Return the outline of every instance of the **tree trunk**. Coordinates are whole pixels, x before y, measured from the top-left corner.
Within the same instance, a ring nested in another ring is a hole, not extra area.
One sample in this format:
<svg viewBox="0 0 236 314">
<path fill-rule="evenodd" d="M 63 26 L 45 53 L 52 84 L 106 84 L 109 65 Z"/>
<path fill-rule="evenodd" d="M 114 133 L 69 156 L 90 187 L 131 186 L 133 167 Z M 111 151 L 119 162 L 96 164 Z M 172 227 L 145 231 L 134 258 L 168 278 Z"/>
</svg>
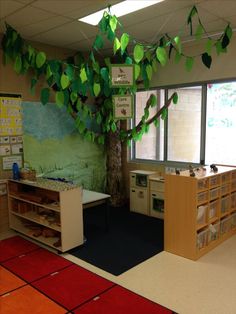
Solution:
<svg viewBox="0 0 236 314">
<path fill-rule="evenodd" d="M 124 180 L 122 172 L 122 146 L 121 142 L 119 138 L 120 128 L 120 123 L 117 123 L 117 128 L 116 132 L 110 132 L 107 138 L 107 145 L 106 149 L 107 153 L 107 191 L 111 196 L 111 206 L 118 207 L 124 205 L 125 201 L 125 191 Z"/>
</svg>

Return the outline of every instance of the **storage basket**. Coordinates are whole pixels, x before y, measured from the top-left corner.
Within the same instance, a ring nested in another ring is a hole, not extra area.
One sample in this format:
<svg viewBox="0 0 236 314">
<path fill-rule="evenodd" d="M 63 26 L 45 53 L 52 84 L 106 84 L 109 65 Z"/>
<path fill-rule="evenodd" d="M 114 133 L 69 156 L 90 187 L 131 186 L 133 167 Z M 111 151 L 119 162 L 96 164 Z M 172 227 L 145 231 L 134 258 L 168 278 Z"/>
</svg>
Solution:
<svg viewBox="0 0 236 314">
<path fill-rule="evenodd" d="M 20 178 L 24 180 L 35 181 L 36 181 L 36 171 L 34 170 L 28 170 L 22 169 L 20 172 Z"/>
</svg>

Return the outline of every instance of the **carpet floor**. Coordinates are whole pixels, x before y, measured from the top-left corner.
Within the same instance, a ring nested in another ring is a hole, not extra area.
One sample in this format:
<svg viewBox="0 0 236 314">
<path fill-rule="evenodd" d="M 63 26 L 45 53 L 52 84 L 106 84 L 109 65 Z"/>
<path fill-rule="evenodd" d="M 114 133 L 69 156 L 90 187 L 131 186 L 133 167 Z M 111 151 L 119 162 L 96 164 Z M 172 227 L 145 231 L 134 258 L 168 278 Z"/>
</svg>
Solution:
<svg viewBox="0 0 236 314">
<path fill-rule="evenodd" d="M 163 244 L 164 240 L 163 231 L 163 221 L 155 218 L 146 216 L 128 211 L 127 208 L 110 208 L 109 221 L 108 220 L 109 230 L 106 230 L 105 219 L 105 208 L 99 206 L 84 210 L 84 221 L 86 242 L 81 246 L 69 251 L 69 253 L 89 263 L 114 275 L 119 275 L 124 272 L 153 256 L 163 251 Z"/>
<path fill-rule="evenodd" d="M 31 249 L 31 242 L 24 239 L 19 236 L 15 236 L 10 239 L 0 241 L 0 252 L 3 247 L 5 252 L 0 264 L 0 298 L 1 312 L 5 314 L 11 314 L 15 313 L 24 314 L 63 314 L 111 314 L 109 313 L 118 314 L 173 314 L 174 312 L 162 306 L 132 292 L 73 263 L 67 261 L 66 259 L 36 245 Z M 28 269 L 27 271 L 20 260 L 25 261 Z M 45 265 L 45 271 L 39 264 L 40 262 Z M 9 255 L 5 253 L 9 251 Z M 40 271 L 36 268 L 39 267 Z"/>
</svg>

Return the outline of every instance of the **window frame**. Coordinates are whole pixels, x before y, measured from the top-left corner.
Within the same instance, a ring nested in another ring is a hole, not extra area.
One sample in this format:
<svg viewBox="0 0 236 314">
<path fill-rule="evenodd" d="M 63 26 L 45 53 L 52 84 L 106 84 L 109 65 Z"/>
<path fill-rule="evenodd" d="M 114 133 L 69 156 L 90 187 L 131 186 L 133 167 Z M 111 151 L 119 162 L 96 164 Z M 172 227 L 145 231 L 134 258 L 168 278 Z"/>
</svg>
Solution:
<svg viewBox="0 0 236 314">
<path fill-rule="evenodd" d="M 156 90 L 164 90 L 165 96 L 164 94 L 165 103 L 168 98 L 168 89 L 174 89 L 197 86 L 201 86 L 202 90 L 201 101 L 201 108 L 200 141 L 200 154 L 199 158 L 200 162 L 198 163 L 187 162 L 173 161 L 167 159 L 168 153 L 168 113 L 164 124 L 164 148 L 163 160 L 155 160 L 136 158 L 135 155 L 135 150 L 136 142 L 132 141 L 129 151 L 128 160 L 130 162 L 163 165 L 167 167 L 173 167 L 186 168 L 190 163 L 194 166 L 205 165 L 205 155 L 206 151 L 205 147 L 206 143 L 206 138 L 207 106 L 207 84 L 221 84 L 225 83 L 236 82 L 236 76 L 235 78 L 221 79 L 200 82 L 186 83 L 156 87 L 152 87 L 149 91 Z M 134 128 L 134 120 L 136 117 L 134 116 L 134 118 L 130 120 L 130 126 Z M 135 110 L 136 104 L 136 100 L 135 98 L 134 107 L 134 115 L 137 115 Z M 138 92 L 147 91 L 144 89 L 139 89 Z"/>
</svg>

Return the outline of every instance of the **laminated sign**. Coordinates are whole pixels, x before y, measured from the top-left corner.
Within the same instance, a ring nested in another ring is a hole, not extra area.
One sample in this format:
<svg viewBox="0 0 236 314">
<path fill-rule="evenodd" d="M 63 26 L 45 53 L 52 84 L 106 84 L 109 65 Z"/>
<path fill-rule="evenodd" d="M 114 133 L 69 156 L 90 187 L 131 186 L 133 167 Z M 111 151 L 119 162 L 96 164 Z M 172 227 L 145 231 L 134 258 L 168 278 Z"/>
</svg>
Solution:
<svg viewBox="0 0 236 314">
<path fill-rule="evenodd" d="M 133 96 L 131 95 L 113 95 L 112 100 L 113 98 L 113 106 L 114 118 L 117 119 L 128 119 L 133 117 Z"/>
<path fill-rule="evenodd" d="M 134 83 L 134 67 L 133 65 L 115 64 L 116 65 L 111 65 L 110 70 L 110 74 L 112 82 L 112 87 L 133 87 Z"/>
</svg>

